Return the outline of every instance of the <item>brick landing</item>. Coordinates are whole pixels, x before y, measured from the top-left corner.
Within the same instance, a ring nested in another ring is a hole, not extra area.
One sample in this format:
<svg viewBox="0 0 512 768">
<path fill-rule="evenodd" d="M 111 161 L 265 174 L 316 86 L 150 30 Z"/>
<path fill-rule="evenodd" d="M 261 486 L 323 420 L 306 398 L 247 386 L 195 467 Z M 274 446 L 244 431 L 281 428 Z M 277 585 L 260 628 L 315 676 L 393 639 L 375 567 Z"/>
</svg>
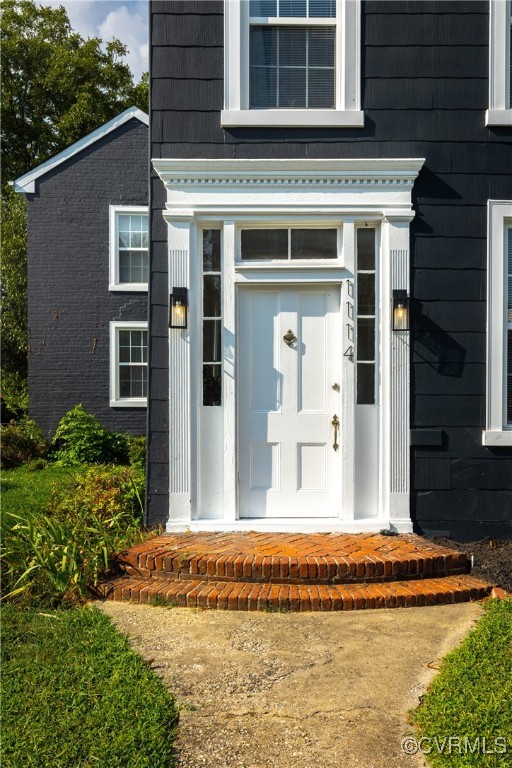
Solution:
<svg viewBox="0 0 512 768">
<path fill-rule="evenodd" d="M 304 610 L 336 610 L 423 605 L 481 599 L 490 593 L 492 586 L 468 576 L 469 564 L 466 554 L 430 543 L 415 535 L 385 536 L 378 534 L 301 534 L 248 532 L 244 533 L 190 533 L 159 536 L 122 553 L 118 561 L 120 575 L 100 585 L 101 594 L 110 599 L 137 602 L 167 602 L 183 606 L 243 610 L 263 609 Z"/>
</svg>

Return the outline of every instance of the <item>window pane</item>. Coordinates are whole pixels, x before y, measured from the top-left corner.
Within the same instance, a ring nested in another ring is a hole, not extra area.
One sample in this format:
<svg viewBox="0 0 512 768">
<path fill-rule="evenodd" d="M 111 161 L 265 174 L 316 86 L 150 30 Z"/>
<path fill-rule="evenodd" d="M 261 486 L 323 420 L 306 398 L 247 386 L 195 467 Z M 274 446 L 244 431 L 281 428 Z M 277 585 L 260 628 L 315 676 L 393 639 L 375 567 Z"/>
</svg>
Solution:
<svg viewBox="0 0 512 768">
<path fill-rule="evenodd" d="M 307 104 L 308 108 L 335 108 L 334 82 L 334 71 L 324 70 L 312 70 L 310 69 L 308 73 L 308 100 Z"/>
<path fill-rule="evenodd" d="M 147 366 L 121 366 L 119 373 L 119 396 L 122 398 L 139 398 L 147 396 Z"/>
<path fill-rule="evenodd" d="M 507 235 L 508 240 L 507 245 L 508 281 L 508 321 L 512 323 L 512 228 L 508 228 Z"/>
<path fill-rule="evenodd" d="M 360 270 L 375 270 L 375 229 L 372 228 L 357 229 L 357 268 Z"/>
<path fill-rule="evenodd" d="M 273 67 L 277 66 L 277 46 L 278 42 L 277 35 L 277 27 L 252 26 L 250 32 L 250 58 L 251 66 Z"/>
<path fill-rule="evenodd" d="M 309 0 L 309 17 L 314 18 L 333 18 L 336 14 L 336 0 Z"/>
<path fill-rule="evenodd" d="M 221 358 L 221 320 L 205 320 L 203 323 L 203 362 L 220 362 Z"/>
<path fill-rule="evenodd" d="M 277 107 L 277 70 L 259 67 L 251 68 L 250 103 L 250 108 L 255 109 L 270 109 Z"/>
<path fill-rule="evenodd" d="M 221 365 L 203 365 L 203 406 L 221 406 Z"/>
<path fill-rule="evenodd" d="M 374 404 L 375 400 L 375 368 L 374 364 L 357 363 L 357 404 Z"/>
<path fill-rule="evenodd" d="M 357 357 L 358 361 L 373 361 L 375 358 L 375 321 L 372 319 L 363 319 L 359 318 L 357 321 Z"/>
<path fill-rule="evenodd" d="M 250 0 L 250 17 L 277 17 L 277 0 Z"/>
<path fill-rule="evenodd" d="M 279 0 L 279 17 L 306 17 L 306 11 L 307 5 L 306 0 Z"/>
<path fill-rule="evenodd" d="M 337 257 L 337 229 L 291 229 L 291 259 L 329 259 Z"/>
<path fill-rule="evenodd" d="M 294 27 L 278 29 L 279 67 L 306 67 L 307 62 L 306 57 L 306 44 L 307 28 Z"/>
<path fill-rule="evenodd" d="M 149 257 L 147 252 L 141 251 L 120 251 L 119 256 L 119 281 L 122 283 L 148 283 Z"/>
<path fill-rule="evenodd" d="M 118 228 L 119 232 L 123 232 L 126 233 L 130 231 L 130 216 L 125 214 L 118 214 Z"/>
<path fill-rule="evenodd" d="M 357 280 L 357 313 L 363 315 L 371 315 L 375 314 L 375 275 L 371 274 L 359 273 Z"/>
<path fill-rule="evenodd" d="M 288 229 L 276 229 L 268 230 L 258 229 L 256 230 L 242 230 L 241 235 L 241 245 L 242 259 L 247 260 L 266 259 L 288 259 Z"/>
<path fill-rule="evenodd" d="M 508 424 L 512 424 L 512 330 L 508 330 L 508 340 L 507 361 L 508 363 L 507 368 L 507 420 Z"/>
<path fill-rule="evenodd" d="M 203 317 L 221 317 L 221 279 L 220 275 L 205 275 L 203 278 Z"/>
<path fill-rule="evenodd" d="M 221 272 L 221 267 L 220 234 L 220 230 L 203 230 L 203 272 Z"/>
<path fill-rule="evenodd" d="M 291 69 L 281 68 L 279 71 L 279 89 L 278 106 L 282 108 L 304 108 L 307 106 L 306 99 L 306 68 Z"/>
<path fill-rule="evenodd" d="M 308 63 L 309 67 L 321 67 L 334 68 L 334 50 L 335 28 L 330 27 L 308 28 Z"/>
</svg>

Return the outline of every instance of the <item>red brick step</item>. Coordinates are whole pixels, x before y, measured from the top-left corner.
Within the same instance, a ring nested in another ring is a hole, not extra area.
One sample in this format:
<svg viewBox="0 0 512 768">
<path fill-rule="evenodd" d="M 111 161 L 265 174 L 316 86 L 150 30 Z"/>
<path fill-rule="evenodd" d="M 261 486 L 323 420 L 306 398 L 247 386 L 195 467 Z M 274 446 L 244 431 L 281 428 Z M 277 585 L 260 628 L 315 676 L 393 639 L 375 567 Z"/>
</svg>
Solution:
<svg viewBox="0 0 512 768">
<path fill-rule="evenodd" d="M 185 607 L 238 610 L 330 611 L 420 606 L 460 602 L 482 599 L 490 594 L 493 586 L 467 575 L 423 579 L 406 580 L 391 582 L 316 585 L 308 584 L 281 584 L 187 580 L 176 580 L 122 576 L 104 583 L 99 587 L 101 595 L 107 599 L 140 603 L 170 604 Z"/>
<path fill-rule="evenodd" d="M 164 578 L 168 580 L 195 581 L 326 585 L 331 584 L 409 580 L 463 574 L 470 570 L 466 554 L 448 548 L 439 546 L 413 535 L 390 537 L 378 534 L 302 534 L 245 532 L 241 533 L 189 533 L 159 536 L 120 554 L 119 564 L 124 573 L 145 578 Z"/>
</svg>

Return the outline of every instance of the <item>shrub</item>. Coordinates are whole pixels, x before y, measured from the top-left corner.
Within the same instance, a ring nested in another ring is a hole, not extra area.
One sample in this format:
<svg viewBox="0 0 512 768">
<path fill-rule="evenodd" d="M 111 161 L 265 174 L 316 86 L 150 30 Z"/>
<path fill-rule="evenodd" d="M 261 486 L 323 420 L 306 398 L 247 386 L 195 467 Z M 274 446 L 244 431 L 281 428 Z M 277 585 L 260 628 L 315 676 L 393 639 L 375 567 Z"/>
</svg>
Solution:
<svg viewBox="0 0 512 768">
<path fill-rule="evenodd" d="M 1 455 L 1 463 L 2 469 L 9 469 L 20 465 L 42 456 L 45 453 L 46 445 L 42 438 L 41 432 L 34 421 L 27 418 L 22 418 L 19 422 L 11 421 L 8 425 L 0 427 L 0 433 L 2 450 Z"/>
<path fill-rule="evenodd" d="M 5 409 L 8 414 L 7 418 L 21 419 L 28 416 L 28 383 L 26 377 L 17 372 L 2 369 L 1 382 L 1 391 L 3 407 L 2 412 Z"/>
<path fill-rule="evenodd" d="M 63 490 L 55 490 L 48 512 L 26 510 L 23 514 L 5 513 L 2 519 L 3 560 L 3 576 L 10 600 L 16 598 L 54 605 L 62 601 L 80 601 L 95 589 L 101 576 L 109 570 L 117 552 L 143 539 L 142 523 L 143 473 L 135 467 L 93 467 L 75 479 L 72 486 Z"/>
<path fill-rule="evenodd" d="M 138 468 L 145 469 L 146 463 L 146 437 L 144 436 L 134 437 L 128 436 L 128 456 L 130 465 Z"/>
<path fill-rule="evenodd" d="M 85 463 L 91 464 L 98 463 L 128 463 L 128 448 L 126 436 L 105 430 L 98 420 L 92 414 L 85 412 L 81 404 L 67 412 L 59 423 L 52 444 L 56 462 L 62 466 L 73 466 Z"/>
</svg>

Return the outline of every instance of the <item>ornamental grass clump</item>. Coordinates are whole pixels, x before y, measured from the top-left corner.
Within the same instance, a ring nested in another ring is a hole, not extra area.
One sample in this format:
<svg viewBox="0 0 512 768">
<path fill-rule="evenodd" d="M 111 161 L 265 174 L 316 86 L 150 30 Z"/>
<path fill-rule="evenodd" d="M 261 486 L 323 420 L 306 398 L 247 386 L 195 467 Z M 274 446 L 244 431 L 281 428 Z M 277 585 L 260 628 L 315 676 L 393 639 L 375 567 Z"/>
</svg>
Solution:
<svg viewBox="0 0 512 768">
<path fill-rule="evenodd" d="M 117 552 L 144 539 L 142 520 L 142 500 L 144 493 L 144 479 L 142 471 L 133 467 L 93 467 L 77 477 L 71 485 L 63 490 L 56 489 L 47 510 L 21 513 L 4 513 L 2 520 L 2 579 L 5 598 L 23 600 L 30 603 L 56 605 L 62 602 L 79 602 L 94 593 L 100 578 L 111 568 Z"/>
</svg>

